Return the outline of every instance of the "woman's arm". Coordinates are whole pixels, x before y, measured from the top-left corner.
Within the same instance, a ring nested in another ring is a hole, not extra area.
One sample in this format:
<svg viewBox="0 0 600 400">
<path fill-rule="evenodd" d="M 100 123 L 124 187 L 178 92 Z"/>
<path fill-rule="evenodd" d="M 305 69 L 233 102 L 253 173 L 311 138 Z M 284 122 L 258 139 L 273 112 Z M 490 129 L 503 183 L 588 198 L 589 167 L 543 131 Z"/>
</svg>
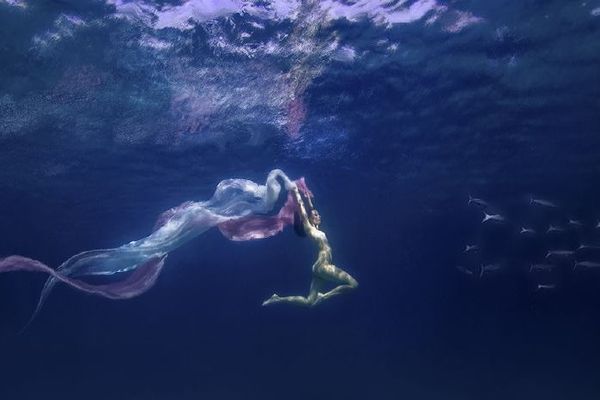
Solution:
<svg viewBox="0 0 600 400">
<path fill-rule="evenodd" d="M 303 228 L 308 235 L 312 237 L 314 236 L 313 230 L 315 229 L 310 222 L 308 214 L 305 205 L 298 188 L 294 187 L 292 190 L 294 197 L 299 209 L 303 224 Z"/>
</svg>

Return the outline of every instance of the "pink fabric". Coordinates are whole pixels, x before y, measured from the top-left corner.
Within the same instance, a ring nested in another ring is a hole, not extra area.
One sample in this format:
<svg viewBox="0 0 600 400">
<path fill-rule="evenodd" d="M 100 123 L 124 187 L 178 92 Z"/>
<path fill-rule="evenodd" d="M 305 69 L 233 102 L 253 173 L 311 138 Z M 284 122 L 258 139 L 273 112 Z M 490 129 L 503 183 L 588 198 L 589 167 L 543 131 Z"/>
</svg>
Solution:
<svg viewBox="0 0 600 400">
<path fill-rule="evenodd" d="M 304 177 L 302 177 L 295 181 L 294 181 L 297 186 L 299 190 L 304 196 L 312 198 L 314 197 L 313 193 L 311 192 L 306 184 Z"/>
<path fill-rule="evenodd" d="M 292 194 L 288 192 L 288 196 L 286 202 L 277 215 L 271 216 L 251 216 L 239 219 L 227 221 L 218 225 L 218 228 L 225 237 L 233 241 L 243 241 L 261 239 L 274 236 L 279 233 L 288 225 L 293 224 L 294 220 L 294 214 L 297 210 L 297 205 Z M 307 196 L 313 196 L 306 185 L 304 178 L 300 178 L 295 182 L 300 191 Z"/>
<path fill-rule="evenodd" d="M 273 216 L 251 216 L 225 222 L 218 225 L 218 228 L 225 237 L 233 241 L 243 241 L 267 238 L 275 235 L 282 231 L 286 226 L 293 223 L 294 213 L 296 209 L 296 205 L 292 195 L 288 193 L 287 200 L 285 204 L 280 210 L 278 214 Z"/>
<path fill-rule="evenodd" d="M 43 272 L 72 287 L 88 293 L 98 295 L 112 299 L 127 299 L 142 294 L 154 285 L 162 269 L 166 258 L 166 254 L 152 257 L 137 267 L 122 280 L 105 284 L 92 284 L 79 279 L 72 278 L 36 260 L 16 255 L 0 259 L 0 273 L 15 271 Z M 288 225 L 293 223 L 294 213 L 298 208 L 292 195 L 288 193 L 287 201 L 277 214 L 273 216 L 252 216 L 229 220 L 229 221 L 217 225 L 224 236 L 231 240 L 238 241 L 252 240 L 270 237 L 279 233 Z M 168 210 L 159 217 L 156 226 L 158 228 L 171 218 L 178 210 L 189 206 L 192 202 L 186 202 L 181 205 L 172 209 Z M 303 178 L 295 182 L 302 193 L 308 196 L 312 196 Z M 52 283 L 44 288 L 41 300 L 36 311 L 38 311 L 43 301 L 53 284 Z"/>
<path fill-rule="evenodd" d="M 46 265 L 36 260 L 20 256 L 10 256 L 0 260 L 0 272 L 20 271 L 45 272 L 70 286 L 90 294 L 94 294 L 113 299 L 127 299 L 142 294 L 154 285 L 162 269 L 166 256 L 154 257 L 136 269 L 124 279 L 113 283 L 95 285 L 87 283 L 81 280 L 68 277 L 60 273 Z"/>
</svg>

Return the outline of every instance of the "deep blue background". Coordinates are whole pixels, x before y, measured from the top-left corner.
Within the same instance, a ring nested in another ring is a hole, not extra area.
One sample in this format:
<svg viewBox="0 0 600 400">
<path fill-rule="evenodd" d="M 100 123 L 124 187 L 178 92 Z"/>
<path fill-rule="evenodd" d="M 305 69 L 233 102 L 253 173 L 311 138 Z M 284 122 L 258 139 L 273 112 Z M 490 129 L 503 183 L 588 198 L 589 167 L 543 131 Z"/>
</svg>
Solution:
<svg viewBox="0 0 600 400">
<path fill-rule="evenodd" d="M 167 115 L 173 71 L 164 59 L 130 43 L 149 31 L 120 19 L 92 26 L 43 50 L 31 48 L 31 35 L 52 28 L 53 19 L 62 12 L 102 19 L 108 8 L 93 0 L 80 7 L 67 2 L 41 2 L 25 14 L 0 3 L 2 37 L 0 78 L 0 182 L 0 255 L 21 254 L 55 266 L 79 251 L 116 246 L 149 234 L 159 213 L 184 201 L 208 199 L 220 179 L 239 177 L 262 182 L 271 168 L 282 168 L 292 177 L 305 176 L 315 196 L 337 263 L 361 283 L 357 290 L 311 309 L 278 306 L 265 309 L 259 305 L 272 294 L 306 294 L 316 249 L 289 230 L 268 240 L 245 243 L 228 242 L 214 229 L 172 253 L 154 289 L 129 301 L 110 301 L 58 287 L 33 325 L 24 334 L 16 334 L 29 317 L 45 277 L 17 272 L 0 276 L 0 399 L 323 399 L 597 399 L 600 394 L 600 276 L 594 273 L 557 275 L 557 290 L 539 294 L 524 262 L 511 258 L 521 244 L 513 235 L 495 249 L 495 258 L 508 258 L 506 271 L 486 279 L 470 279 L 457 271 L 465 244 L 489 239 L 479 212 L 466 206 L 468 193 L 479 195 L 500 208 L 517 226 L 532 210 L 526 203 L 531 193 L 559 203 L 560 217 L 541 217 L 544 224 L 576 217 L 593 227 L 599 218 L 600 138 L 600 19 L 591 17 L 589 7 L 557 1 L 507 1 L 488 6 L 471 1 L 441 2 L 480 15 L 486 22 L 455 34 L 422 22 L 385 28 L 366 20 L 333 22 L 316 40 L 323 40 L 334 30 L 344 43 L 367 53 L 351 63 L 328 60 L 303 94 L 309 111 L 299 140 L 293 141 L 268 117 L 270 109 L 240 115 L 230 110 L 216 112 L 200 130 L 181 140 L 180 116 Z M 279 68 L 285 71 L 288 56 L 247 60 L 214 52 L 207 43 L 212 31 L 200 24 L 191 32 L 154 32 L 164 40 L 191 39 L 164 57 L 169 60 L 192 55 L 192 67 L 210 67 L 226 75 L 215 87 L 223 92 L 248 82 L 231 82 L 231 77 L 255 67 L 266 75 Z M 397 54 L 373 49 L 379 38 L 400 44 Z M 590 229 L 584 240 L 600 244 L 600 234 Z M 82 71 L 67 88 L 55 83 Z M 290 31 L 290 22 L 284 22 L 269 29 Z M 185 82 L 201 92 L 206 82 Z"/>
<path fill-rule="evenodd" d="M 289 231 L 271 240 L 248 243 L 226 242 L 216 230 L 210 232 L 172 254 L 157 286 L 141 297 L 128 301 L 111 301 L 84 295 L 62 287 L 55 291 L 36 323 L 20 337 L 14 333 L 27 318 L 43 281 L 41 276 L 15 274 L 1 278 L 2 307 L 3 391 L 10 398 L 35 398 L 43 393 L 51 398 L 271 398 L 297 398 L 329 396 L 336 398 L 472 398 L 564 398 L 593 399 L 598 391 L 599 282 L 575 282 L 552 294 L 533 294 L 525 275 L 511 272 L 494 280 L 468 281 L 454 269 L 457 256 L 479 220 L 465 206 L 463 197 L 428 210 L 423 204 L 431 198 L 421 189 L 377 184 L 346 174 L 330 174 L 308 169 L 305 174 L 315 192 L 334 251 L 335 261 L 356 276 L 361 285 L 359 290 L 312 309 L 285 307 L 260 308 L 260 302 L 274 291 L 282 294 L 307 292 L 314 247 Z M 18 195 L 3 206 L 7 232 L 2 248 L 57 264 L 63 257 L 84 248 L 120 243 L 151 228 L 148 214 L 155 215 L 173 195 L 158 188 L 141 188 L 132 196 L 129 185 L 116 185 L 109 190 L 98 190 L 94 179 L 80 189 L 98 191 L 82 202 L 79 193 Z M 193 176 L 181 190 L 183 198 L 191 198 L 191 191 L 206 194 L 208 189 L 195 189 Z M 129 204 L 153 204 L 136 210 L 119 198 L 126 197 Z"/>
</svg>

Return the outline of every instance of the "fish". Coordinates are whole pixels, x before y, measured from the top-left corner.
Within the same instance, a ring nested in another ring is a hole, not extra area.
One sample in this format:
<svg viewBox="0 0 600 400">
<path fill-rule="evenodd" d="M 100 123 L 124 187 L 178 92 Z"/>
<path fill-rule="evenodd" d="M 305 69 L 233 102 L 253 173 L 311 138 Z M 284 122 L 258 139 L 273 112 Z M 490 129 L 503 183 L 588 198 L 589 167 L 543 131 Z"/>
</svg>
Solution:
<svg viewBox="0 0 600 400">
<path fill-rule="evenodd" d="M 550 250 L 552 251 L 548 251 L 545 257 L 547 259 L 554 257 L 552 256 L 559 257 L 568 258 L 574 255 L 574 251 L 568 250 Z"/>
<path fill-rule="evenodd" d="M 543 290 L 552 290 L 556 288 L 556 285 L 554 284 L 537 284 L 536 289 L 536 291 Z"/>
<path fill-rule="evenodd" d="M 600 268 L 600 264 L 599 262 L 585 261 L 575 262 L 573 270 L 575 270 L 578 268 L 576 267 L 591 268 Z"/>
<path fill-rule="evenodd" d="M 595 227 L 596 229 L 600 229 L 600 220 L 596 225 Z"/>
<path fill-rule="evenodd" d="M 482 221 L 482 223 L 485 223 L 487 221 L 491 221 L 504 222 L 505 220 L 505 218 L 499 214 L 488 214 L 484 212 L 484 217 Z"/>
<path fill-rule="evenodd" d="M 535 230 L 531 228 L 521 227 L 520 234 L 536 234 L 536 232 Z"/>
<path fill-rule="evenodd" d="M 485 272 L 491 272 L 498 271 L 503 268 L 501 264 L 493 264 L 483 265 L 482 263 L 481 267 L 480 272 L 480 278 L 482 278 Z"/>
<path fill-rule="evenodd" d="M 475 204 L 484 208 L 489 207 L 489 203 L 488 203 L 482 199 L 478 198 L 473 198 L 469 193 L 468 198 L 468 205 Z"/>
<path fill-rule="evenodd" d="M 463 266 L 456 266 L 457 270 L 467 275 L 473 276 L 473 271 Z"/>
<path fill-rule="evenodd" d="M 583 223 L 577 220 L 569 219 L 568 224 L 572 226 L 581 227 L 583 226 Z"/>
<path fill-rule="evenodd" d="M 600 250 L 600 246 L 595 245 L 591 245 L 581 244 L 580 245 L 576 250 L 576 251 L 587 250 Z"/>
<path fill-rule="evenodd" d="M 464 252 L 467 253 L 473 251 L 477 251 L 479 250 L 479 246 L 477 245 L 469 245 L 467 244 L 465 249 Z"/>
<path fill-rule="evenodd" d="M 552 225 L 550 225 L 546 232 L 547 233 L 553 233 L 564 232 L 564 229 L 560 227 Z"/>
<path fill-rule="evenodd" d="M 537 199 L 533 197 L 530 197 L 530 204 L 533 205 L 537 205 L 545 207 L 554 208 L 558 208 L 558 205 L 549 201 L 542 199 Z"/>
<path fill-rule="evenodd" d="M 530 267 L 529 272 L 538 271 L 548 271 L 553 269 L 557 266 L 550 264 L 532 264 Z"/>
</svg>

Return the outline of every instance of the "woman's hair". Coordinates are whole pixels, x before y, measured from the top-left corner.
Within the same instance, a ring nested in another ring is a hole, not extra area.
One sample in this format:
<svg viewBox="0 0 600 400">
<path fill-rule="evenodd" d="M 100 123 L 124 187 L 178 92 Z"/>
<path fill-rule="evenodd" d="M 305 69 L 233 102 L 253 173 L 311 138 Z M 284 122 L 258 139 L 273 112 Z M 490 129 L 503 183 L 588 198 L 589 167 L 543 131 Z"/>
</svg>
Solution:
<svg viewBox="0 0 600 400">
<path fill-rule="evenodd" d="M 299 211 L 295 211 L 297 212 L 294 212 L 294 221 L 293 225 L 294 231 L 299 237 L 306 237 L 307 235 L 306 230 L 305 232 L 303 221 Z M 312 206 L 311 208 L 308 202 L 304 202 L 306 209 L 307 215 L 309 218 L 313 211 Z M 303 196 L 301 195 L 301 197 L 305 197 Z"/>
<path fill-rule="evenodd" d="M 298 211 L 297 211 L 295 212 L 294 213 L 294 220 L 293 225 L 294 231 L 298 237 L 306 237 L 307 235 L 303 225 L 302 217 Z"/>
</svg>

